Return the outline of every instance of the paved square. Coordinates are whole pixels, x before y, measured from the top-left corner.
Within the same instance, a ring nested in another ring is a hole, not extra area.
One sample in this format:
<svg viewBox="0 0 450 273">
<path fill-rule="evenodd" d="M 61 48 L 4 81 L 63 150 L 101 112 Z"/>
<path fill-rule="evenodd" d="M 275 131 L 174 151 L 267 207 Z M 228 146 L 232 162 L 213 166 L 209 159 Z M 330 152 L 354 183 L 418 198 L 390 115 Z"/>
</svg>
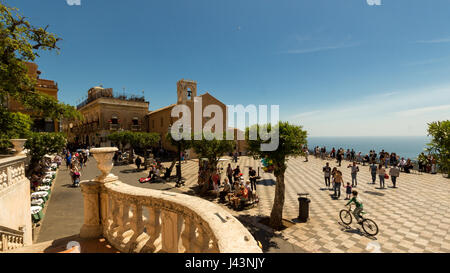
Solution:
<svg viewBox="0 0 450 273">
<path fill-rule="evenodd" d="M 284 219 L 295 219 L 298 215 L 298 198 L 297 193 L 309 192 L 310 204 L 310 220 L 306 223 L 298 223 L 280 233 L 286 240 L 310 252 L 371 252 L 367 244 L 375 240 L 381 247 L 380 252 L 450 252 L 450 180 L 443 177 L 439 174 L 435 175 L 427 174 L 409 174 L 401 173 L 397 181 L 398 188 L 392 188 L 391 179 L 385 181 L 387 189 L 379 189 L 378 178 L 376 184 L 369 184 L 371 177 L 368 166 L 360 166 L 357 189 L 364 202 L 364 208 L 367 213 L 367 217 L 373 219 L 379 226 L 379 234 L 374 238 L 365 236 L 363 230 L 359 231 L 357 224 L 352 223 L 350 230 L 341 224 L 338 214 L 346 203 L 344 190 L 342 191 L 340 200 L 333 200 L 330 195 L 334 192 L 325 189 L 322 168 L 327 161 L 310 157 L 308 162 L 304 162 L 304 158 L 293 158 L 289 160 L 285 178 L 286 190 L 284 212 Z M 235 215 L 256 215 L 269 216 L 272 207 L 275 187 L 274 176 L 260 170 L 261 179 L 256 186 L 260 199 L 258 206 L 241 212 L 231 211 Z M 187 178 L 186 187 L 180 189 L 189 192 L 191 187 L 196 185 L 198 168 L 195 160 L 183 165 L 183 175 Z M 260 162 L 248 157 L 240 157 L 238 163 L 232 163 L 233 168 L 238 164 L 247 179 L 249 167 L 257 168 Z M 350 162 L 343 162 L 339 169 L 343 172 L 344 183 L 351 182 L 350 169 L 346 169 Z M 331 168 L 337 166 L 336 161 L 329 160 Z M 224 169 L 230 161 L 224 163 Z"/>
</svg>

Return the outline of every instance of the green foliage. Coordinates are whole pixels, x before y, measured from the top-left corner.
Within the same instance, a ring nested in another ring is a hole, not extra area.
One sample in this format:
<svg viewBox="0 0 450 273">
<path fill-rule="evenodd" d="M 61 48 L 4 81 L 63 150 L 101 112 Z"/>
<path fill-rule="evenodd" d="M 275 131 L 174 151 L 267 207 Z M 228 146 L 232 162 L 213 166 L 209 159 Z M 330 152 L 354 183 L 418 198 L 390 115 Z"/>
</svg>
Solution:
<svg viewBox="0 0 450 273">
<path fill-rule="evenodd" d="M 117 144 L 120 144 L 121 146 L 121 150 L 123 151 L 126 145 L 131 143 L 133 141 L 134 135 L 133 137 L 133 132 L 129 131 L 118 131 L 108 135 L 107 139 L 108 138 L 111 141 Z"/>
<path fill-rule="evenodd" d="M 30 138 L 25 143 L 24 147 L 29 150 L 29 155 L 31 155 L 31 161 L 32 165 L 33 165 L 40 161 L 44 155 L 49 154 L 60 153 L 66 144 L 66 137 L 61 133 L 32 133 Z"/>
<path fill-rule="evenodd" d="M 307 132 L 303 130 L 301 126 L 292 125 L 287 122 L 280 122 L 272 128 L 272 124 L 262 125 L 262 128 L 258 125 L 246 129 L 246 140 L 248 145 L 248 149 L 250 153 L 255 159 L 262 158 L 273 162 L 274 175 L 276 176 L 275 196 L 269 223 L 272 228 L 279 229 L 282 227 L 282 218 L 285 195 L 285 190 L 284 177 L 287 166 L 287 160 L 289 156 L 297 156 L 302 155 L 302 148 L 307 142 Z M 264 129 L 264 132 L 272 132 L 272 130 L 278 131 L 279 135 L 279 145 L 277 149 L 273 151 L 265 151 L 261 150 L 261 144 L 265 144 L 270 143 L 270 139 L 265 141 L 261 139 L 259 132 L 261 132 L 260 129 Z M 250 140 L 250 133 L 251 129 L 256 129 L 258 133 L 255 140 Z"/>
<path fill-rule="evenodd" d="M 277 128 L 279 132 L 279 145 L 277 149 L 273 151 L 261 151 L 261 144 L 266 143 L 270 143 L 270 139 L 265 141 L 261 139 L 260 135 L 258 135 L 256 140 L 249 140 L 249 134 L 251 129 L 256 129 L 259 133 L 262 128 L 266 132 L 271 132 L 272 128 L 272 124 L 260 125 L 255 125 L 250 128 L 246 128 L 246 140 L 248 147 L 249 154 L 253 156 L 256 159 L 261 158 L 265 158 L 274 162 L 274 171 L 275 175 L 280 172 L 284 173 L 286 166 L 287 156 L 298 156 L 303 154 L 302 148 L 307 142 L 307 131 L 302 130 L 302 126 L 291 125 L 287 122 L 279 122 Z"/>
<path fill-rule="evenodd" d="M 428 144 L 428 148 L 427 150 L 435 155 L 439 168 L 442 172 L 447 173 L 450 179 L 450 120 L 441 121 L 433 122 L 428 124 L 428 136 L 431 136 L 432 138 L 431 142 Z"/>
<path fill-rule="evenodd" d="M 11 139 L 20 138 L 24 139 L 29 137 L 31 133 L 30 128 L 32 124 L 32 121 L 28 115 L 20 113 L 15 113 L 7 111 L 2 106 L 0 109 L 0 153 L 4 154 L 8 152 L 8 149 L 12 147 L 12 145 L 9 140 Z"/>
<path fill-rule="evenodd" d="M 233 140 L 226 140 L 224 133 L 223 139 L 221 140 L 212 135 L 206 135 L 203 133 L 197 133 L 192 135 L 191 146 L 197 155 L 201 158 L 207 158 L 212 165 L 216 168 L 216 163 L 219 159 L 219 158 L 225 154 L 233 151 L 235 144 Z M 197 138 L 200 140 L 195 140 Z"/>
<path fill-rule="evenodd" d="M 166 140 L 174 147 L 178 148 L 179 144 L 180 145 L 181 151 L 187 150 L 191 148 L 192 146 L 192 141 L 183 139 L 183 138 L 178 141 L 175 140 L 170 132 L 169 131 L 166 135 Z"/>
<path fill-rule="evenodd" d="M 31 118 L 27 115 L 19 112 L 11 112 L 7 111 L 2 107 L 0 110 L 0 139 L 26 138 L 30 136 L 31 132 L 30 127 L 31 129 L 32 122 Z"/>
<path fill-rule="evenodd" d="M 51 33 L 47 32 L 48 25 L 46 28 L 32 26 L 23 16 L 19 14 L 17 9 L 8 7 L 0 2 L 0 100 L 4 100 L 8 97 L 12 97 L 21 103 L 26 107 L 31 109 L 44 117 L 49 117 L 57 119 L 62 118 L 78 118 L 81 116 L 75 108 L 69 105 L 59 103 L 54 99 L 47 95 L 41 94 L 35 90 L 35 80 L 29 77 L 27 68 L 25 62 L 33 62 L 39 55 L 39 51 L 46 51 L 59 50 L 56 44 L 61 39 Z"/>
<path fill-rule="evenodd" d="M 159 142 L 160 138 L 158 133 L 135 132 L 129 131 L 118 131 L 110 134 L 107 138 L 114 143 L 120 144 L 123 152 L 125 145 L 130 144 L 133 149 L 147 149 L 153 146 Z"/>
<path fill-rule="evenodd" d="M 141 149 L 145 150 L 153 146 L 159 142 L 160 140 L 160 135 L 157 133 L 136 132 L 135 132 L 133 133 L 132 134 L 131 143 L 130 143 L 133 148 L 136 149 Z"/>
</svg>

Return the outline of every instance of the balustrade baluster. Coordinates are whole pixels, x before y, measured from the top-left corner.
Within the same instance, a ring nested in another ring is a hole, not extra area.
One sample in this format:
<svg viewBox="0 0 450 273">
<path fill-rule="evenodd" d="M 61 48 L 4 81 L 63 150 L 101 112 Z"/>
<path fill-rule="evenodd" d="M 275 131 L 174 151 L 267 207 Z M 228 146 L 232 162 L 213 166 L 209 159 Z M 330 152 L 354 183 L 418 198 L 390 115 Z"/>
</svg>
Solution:
<svg viewBox="0 0 450 273">
<path fill-rule="evenodd" d="M 133 216 L 132 220 L 130 224 L 130 227 L 133 232 L 133 234 L 130 239 L 129 242 L 128 246 L 129 252 L 135 252 L 135 250 L 139 242 L 137 237 L 140 237 L 144 231 L 144 226 L 142 216 L 143 218 L 143 209 L 141 204 L 137 203 L 133 205 L 134 210 L 133 211 Z"/>
<path fill-rule="evenodd" d="M 194 250 L 194 245 L 196 237 L 195 230 L 195 226 L 193 221 L 190 217 L 186 216 L 184 218 L 184 229 L 181 235 L 182 243 L 184 250 L 185 253 L 192 253 Z"/>
<path fill-rule="evenodd" d="M 145 224 L 146 232 L 148 234 L 149 238 L 145 245 L 141 251 L 142 252 L 154 252 L 158 248 L 155 244 L 156 239 L 158 238 L 161 232 L 161 223 L 160 219 L 161 215 L 161 210 L 157 208 L 154 208 L 148 207 L 149 215 L 149 217 Z"/>
</svg>

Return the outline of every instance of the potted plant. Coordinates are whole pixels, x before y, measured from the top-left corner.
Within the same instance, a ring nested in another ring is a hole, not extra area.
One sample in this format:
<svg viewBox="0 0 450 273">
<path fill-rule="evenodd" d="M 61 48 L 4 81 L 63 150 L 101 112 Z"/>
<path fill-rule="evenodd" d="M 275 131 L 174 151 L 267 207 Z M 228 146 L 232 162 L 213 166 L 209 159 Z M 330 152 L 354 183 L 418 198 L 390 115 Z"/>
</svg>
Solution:
<svg viewBox="0 0 450 273">
<path fill-rule="evenodd" d="M 31 119 L 28 115 L 17 112 L 18 113 L 3 111 L 2 110 L 0 114 L 1 118 L 0 127 L 3 133 L 1 133 L 0 138 L 6 144 L 2 146 L 8 147 L 7 142 L 11 143 L 14 146 L 15 154 L 16 155 L 22 154 L 24 149 L 24 145 L 31 132 L 30 128 L 32 123 Z"/>
</svg>

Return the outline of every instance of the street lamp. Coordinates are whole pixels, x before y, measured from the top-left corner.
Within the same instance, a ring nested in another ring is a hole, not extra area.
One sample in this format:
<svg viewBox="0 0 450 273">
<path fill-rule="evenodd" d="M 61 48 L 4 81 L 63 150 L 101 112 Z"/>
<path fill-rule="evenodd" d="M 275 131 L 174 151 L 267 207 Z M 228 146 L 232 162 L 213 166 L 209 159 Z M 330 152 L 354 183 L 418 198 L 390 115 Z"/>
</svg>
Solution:
<svg viewBox="0 0 450 273">
<path fill-rule="evenodd" d="M 178 187 L 182 186 L 180 185 L 185 183 L 182 182 L 181 167 L 181 138 L 178 142 L 178 160 L 179 162 L 176 168 L 177 178 L 177 182 L 176 186 Z M 182 123 L 179 127 L 179 136 L 180 134 L 180 137 L 183 132 L 183 125 Z"/>
</svg>

